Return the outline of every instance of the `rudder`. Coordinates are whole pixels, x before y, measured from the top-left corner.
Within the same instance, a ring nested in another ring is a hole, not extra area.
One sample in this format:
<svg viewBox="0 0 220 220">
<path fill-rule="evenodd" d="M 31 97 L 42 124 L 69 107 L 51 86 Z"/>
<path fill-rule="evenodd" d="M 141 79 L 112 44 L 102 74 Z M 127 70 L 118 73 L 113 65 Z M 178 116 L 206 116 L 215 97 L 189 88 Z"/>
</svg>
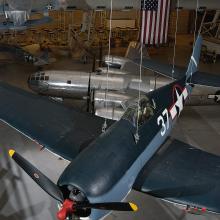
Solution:
<svg viewBox="0 0 220 220">
<path fill-rule="evenodd" d="M 201 35 L 198 35 L 197 40 L 196 40 L 192 55 L 190 60 L 186 74 L 186 78 L 189 79 L 196 71 L 197 73 L 200 58 L 202 43 L 202 39 Z"/>
</svg>

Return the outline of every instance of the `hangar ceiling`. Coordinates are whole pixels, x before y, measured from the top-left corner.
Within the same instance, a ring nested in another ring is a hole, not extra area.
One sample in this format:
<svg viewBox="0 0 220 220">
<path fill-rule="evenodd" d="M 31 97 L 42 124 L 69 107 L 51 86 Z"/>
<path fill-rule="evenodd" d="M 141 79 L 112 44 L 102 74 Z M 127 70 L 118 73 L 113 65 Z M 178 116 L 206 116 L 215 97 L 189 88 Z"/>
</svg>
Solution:
<svg viewBox="0 0 220 220">
<path fill-rule="evenodd" d="M 80 0 L 82 1 L 74 0 L 67 0 L 68 5 L 71 7 L 75 7 L 79 9 L 86 8 L 98 9 L 102 8 L 109 9 L 110 7 L 110 1 L 108 0 Z M 132 8 L 137 9 L 141 8 L 140 7 L 141 0 L 124 0 L 116 1 L 117 0 L 113 1 L 113 7 L 116 11 L 116 9 L 120 9 L 120 10 Z M 208 9 L 220 9 L 220 7 L 219 0 L 199 0 L 199 3 L 200 7 L 205 7 Z M 180 6 L 184 8 L 191 9 L 195 9 L 197 0 L 180 0 Z M 171 0 L 174 2 L 174 6 L 176 1 Z"/>
<path fill-rule="evenodd" d="M 103 9 L 110 9 L 110 1 L 108 0 L 79 0 L 81 1 L 75 0 L 63 0 L 61 1 L 64 2 L 65 1 L 70 8 L 79 9 L 95 9 L 99 10 Z M 140 9 L 141 1 L 142 0 L 119 0 L 121 1 L 114 0 L 113 3 L 113 10 L 117 10 Z M 31 2 L 33 8 L 37 9 L 41 9 L 45 7 L 48 4 L 55 1 L 53 0 L 40 0 L 42 1 L 36 0 L 7 0 L 9 2 L 21 2 L 26 2 L 25 5 L 28 2 Z M 220 5 L 219 0 L 199 0 L 199 3 L 200 7 L 205 7 L 212 10 L 220 9 Z M 180 7 L 182 7 L 186 9 L 195 9 L 197 1 L 198 0 L 179 0 L 180 2 Z M 171 0 L 172 2 L 173 7 L 175 7 L 177 0 Z M 0 0 L 0 4 L 4 2 L 5 0 Z M 62 0 L 60 0 L 57 0 L 58 2 Z"/>
</svg>

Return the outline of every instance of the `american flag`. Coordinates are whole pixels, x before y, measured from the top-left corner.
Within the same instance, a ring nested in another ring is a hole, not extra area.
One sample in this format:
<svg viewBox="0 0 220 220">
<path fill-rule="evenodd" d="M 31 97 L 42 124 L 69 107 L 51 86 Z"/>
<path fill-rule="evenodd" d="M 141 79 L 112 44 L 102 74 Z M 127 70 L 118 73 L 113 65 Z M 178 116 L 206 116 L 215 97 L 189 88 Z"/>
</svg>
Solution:
<svg viewBox="0 0 220 220">
<path fill-rule="evenodd" d="M 140 39 L 141 43 L 151 45 L 155 45 L 162 44 L 167 42 L 167 38 L 168 26 L 170 7 L 170 0 L 142 0 L 141 3 L 141 26 Z"/>
</svg>

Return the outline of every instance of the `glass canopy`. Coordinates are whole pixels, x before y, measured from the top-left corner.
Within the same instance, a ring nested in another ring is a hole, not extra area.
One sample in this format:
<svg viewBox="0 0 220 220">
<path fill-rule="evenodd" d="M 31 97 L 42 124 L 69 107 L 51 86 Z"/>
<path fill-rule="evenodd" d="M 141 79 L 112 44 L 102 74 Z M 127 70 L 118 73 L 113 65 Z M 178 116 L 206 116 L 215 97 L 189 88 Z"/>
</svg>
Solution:
<svg viewBox="0 0 220 220">
<path fill-rule="evenodd" d="M 122 118 L 129 121 L 135 126 L 137 125 L 137 121 L 139 125 L 141 125 L 150 119 L 154 114 L 155 110 L 155 106 L 153 106 L 152 101 L 146 96 L 141 96 L 141 98 L 139 102 L 138 102 L 138 99 L 137 99 L 130 101 L 129 101 L 127 109 Z M 139 103 L 139 107 L 138 108 L 138 103 Z"/>
</svg>

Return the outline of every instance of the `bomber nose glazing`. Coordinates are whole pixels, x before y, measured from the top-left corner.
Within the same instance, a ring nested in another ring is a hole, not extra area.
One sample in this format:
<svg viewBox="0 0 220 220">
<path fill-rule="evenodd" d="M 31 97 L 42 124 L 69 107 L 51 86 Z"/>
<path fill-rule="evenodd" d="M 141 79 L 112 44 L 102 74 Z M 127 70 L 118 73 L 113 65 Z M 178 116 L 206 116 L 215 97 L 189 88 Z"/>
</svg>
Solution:
<svg viewBox="0 0 220 220">
<path fill-rule="evenodd" d="M 27 81 L 30 88 L 33 90 L 38 92 L 43 89 L 46 89 L 47 85 L 45 88 L 45 81 L 46 83 L 49 79 L 49 76 L 47 76 L 46 77 L 45 72 L 39 72 L 32 74 L 29 76 Z"/>
</svg>

